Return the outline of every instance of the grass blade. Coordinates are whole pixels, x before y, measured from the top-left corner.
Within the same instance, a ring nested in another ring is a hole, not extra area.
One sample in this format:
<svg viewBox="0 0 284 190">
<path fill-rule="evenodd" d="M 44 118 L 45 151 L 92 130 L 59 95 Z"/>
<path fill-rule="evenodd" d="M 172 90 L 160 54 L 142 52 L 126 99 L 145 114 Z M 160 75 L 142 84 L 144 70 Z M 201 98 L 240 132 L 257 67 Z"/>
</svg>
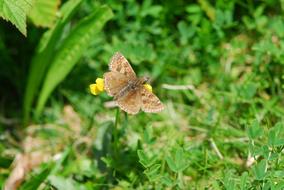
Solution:
<svg viewBox="0 0 284 190">
<path fill-rule="evenodd" d="M 28 76 L 24 99 L 23 112 L 24 117 L 23 122 L 25 126 L 29 120 L 31 110 L 36 94 L 39 90 L 40 85 L 42 82 L 45 75 L 47 69 L 52 60 L 57 43 L 60 38 L 62 34 L 63 29 L 65 25 L 70 19 L 83 0 L 71 0 L 64 4 L 61 10 L 62 15 L 63 15 L 62 19 L 58 20 L 54 28 L 47 31 L 42 37 L 34 57 L 33 57 Z"/>
<path fill-rule="evenodd" d="M 36 115 L 41 114 L 43 108 L 48 98 L 51 93 L 60 82 L 64 80 L 64 79 L 69 73 L 78 61 L 89 45 L 93 36 L 101 30 L 104 25 L 113 15 L 111 9 L 106 6 L 102 6 L 96 10 L 93 14 L 83 19 L 70 34 L 65 40 L 62 45 L 60 50 L 57 53 L 50 68 L 44 81 L 43 87 L 40 94 L 37 104 L 36 109 Z"/>
</svg>

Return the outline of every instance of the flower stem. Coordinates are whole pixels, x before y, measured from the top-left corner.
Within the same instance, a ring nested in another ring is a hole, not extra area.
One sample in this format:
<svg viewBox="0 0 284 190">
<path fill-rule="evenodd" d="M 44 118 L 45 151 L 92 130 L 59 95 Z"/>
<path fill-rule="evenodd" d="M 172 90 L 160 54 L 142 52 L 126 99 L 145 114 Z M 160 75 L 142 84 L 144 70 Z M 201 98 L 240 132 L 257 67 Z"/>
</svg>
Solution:
<svg viewBox="0 0 284 190">
<path fill-rule="evenodd" d="M 118 125 L 120 121 L 120 110 L 117 108 L 115 120 L 113 131 L 113 143 L 114 155 L 115 159 L 118 155 L 118 143 L 119 139 L 118 141 L 119 136 Z"/>
</svg>

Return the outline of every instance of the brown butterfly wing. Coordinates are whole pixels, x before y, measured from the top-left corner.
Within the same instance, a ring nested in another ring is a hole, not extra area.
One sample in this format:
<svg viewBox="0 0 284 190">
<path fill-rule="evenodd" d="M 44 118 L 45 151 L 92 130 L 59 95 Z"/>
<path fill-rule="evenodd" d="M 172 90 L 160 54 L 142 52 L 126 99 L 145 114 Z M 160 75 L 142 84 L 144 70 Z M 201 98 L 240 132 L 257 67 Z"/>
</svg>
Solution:
<svg viewBox="0 0 284 190">
<path fill-rule="evenodd" d="M 139 111 L 141 107 L 141 95 L 140 90 L 135 90 L 131 91 L 124 96 L 117 99 L 117 104 L 121 109 L 130 114 L 137 114 Z"/>
<path fill-rule="evenodd" d="M 141 107 L 144 112 L 149 112 L 154 113 L 162 111 L 164 108 L 164 106 L 157 96 L 155 95 L 151 92 L 145 88 L 143 88 L 145 87 L 141 88 L 141 97 L 142 103 Z"/>
<path fill-rule="evenodd" d="M 127 85 L 128 81 L 128 77 L 118 72 L 108 72 L 104 74 L 104 87 L 109 96 L 116 96 L 121 90 L 122 89 Z"/>
<path fill-rule="evenodd" d="M 136 75 L 134 71 L 131 66 L 127 60 L 121 53 L 117 52 L 116 52 L 112 58 L 109 65 L 110 69 L 110 71 L 118 72 L 126 76 L 130 79 L 132 79 L 136 78 Z"/>
</svg>

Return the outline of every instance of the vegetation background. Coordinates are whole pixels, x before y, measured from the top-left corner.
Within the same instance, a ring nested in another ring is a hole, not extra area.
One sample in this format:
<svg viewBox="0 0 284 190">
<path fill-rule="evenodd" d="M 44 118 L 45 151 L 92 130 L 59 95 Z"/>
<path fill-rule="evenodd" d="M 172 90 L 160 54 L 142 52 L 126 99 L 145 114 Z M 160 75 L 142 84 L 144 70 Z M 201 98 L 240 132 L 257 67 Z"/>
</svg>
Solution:
<svg viewBox="0 0 284 190">
<path fill-rule="evenodd" d="M 284 139 L 283 121 L 284 111 L 283 87 L 284 39 L 283 0 L 199 0 L 195 1 L 177 0 L 146 0 L 142 1 L 128 0 L 119 1 L 111 0 L 100 1 L 96 0 L 0 0 L 0 34 L 0 187 L 8 189 L 87 189 L 260 189 L 284 189 L 284 161 L 283 157 Z M 129 116 L 114 108 L 107 108 L 105 102 L 112 100 L 105 94 L 94 96 L 90 94 L 88 86 L 107 71 L 109 60 L 116 50 L 122 52 L 131 63 L 138 75 L 151 75 L 153 89 L 167 107 L 159 114 L 140 113 L 134 116 Z"/>
</svg>

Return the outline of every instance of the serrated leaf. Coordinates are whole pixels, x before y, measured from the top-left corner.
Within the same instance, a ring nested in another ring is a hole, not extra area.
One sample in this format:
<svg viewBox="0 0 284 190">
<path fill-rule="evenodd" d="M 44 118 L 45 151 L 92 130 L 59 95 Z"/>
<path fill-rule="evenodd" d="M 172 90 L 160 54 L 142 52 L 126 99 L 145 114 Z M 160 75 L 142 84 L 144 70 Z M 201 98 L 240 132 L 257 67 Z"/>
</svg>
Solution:
<svg viewBox="0 0 284 190">
<path fill-rule="evenodd" d="M 36 0 L 31 10 L 28 15 L 29 17 L 36 26 L 49 27 L 50 27 L 53 25 L 56 18 L 56 13 L 57 13 L 60 2 L 60 0 L 47 0 L 49 1 L 43 0 Z"/>
<path fill-rule="evenodd" d="M 27 12 L 31 9 L 34 0 L 0 0 L 0 16 L 6 20 L 10 21 L 11 23 L 17 27 L 20 32 L 26 36 L 27 32 L 26 27 L 26 20 Z"/>
<path fill-rule="evenodd" d="M 43 87 L 40 94 L 37 104 L 36 109 L 36 115 L 41 114 L 43 108 L 48 98 L 51 93 L 59 83 L 63 81 L 81 57 L 91 42 L 94 35 L 98 33 L 102 28 L 107 21 L 113 16 L 113 14 L 110 8 L 106 6 L 101 6 L 103 7 L 98 8 L 94 13 L 80 21 L 78 25 L 75 28 L 65 40 L 62 45 L 60 50 L 58 50 L 55 56 L 52 64 L 50 68 L 44 81 Z"/>
<path fill-rule="evenodd" d="M 83 0 L 70 0 L 64 4 L 60 10 L 62 17 L 58 20 L 53 29 L 48 30 L 42 37 L 37 48 L 37 50 L 33 58 L 28 76 L 28 80 L 25 92 L 24 103 L 23 107 L 24 115 L 24 125 L 26 125 L 29 119 L 32 103 L 33 105 L 34 97 L 36 96 L 36 92 L 39 91 L 39 87 L 42 81 L 48 67 L 53 57 L 55 50 L 56 52 L 55 46 L 58 45 L 58 42 L 62 34 L 63 29 L 66 24 L 71 18 Z"/>
</svg>

